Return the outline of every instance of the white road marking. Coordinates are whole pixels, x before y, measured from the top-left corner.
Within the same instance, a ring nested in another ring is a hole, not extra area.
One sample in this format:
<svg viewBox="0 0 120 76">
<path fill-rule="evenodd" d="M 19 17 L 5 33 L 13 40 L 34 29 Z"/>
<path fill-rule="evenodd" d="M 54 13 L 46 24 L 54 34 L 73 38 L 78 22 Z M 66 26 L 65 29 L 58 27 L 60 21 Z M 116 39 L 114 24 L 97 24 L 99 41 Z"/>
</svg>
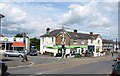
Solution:
<svg viewBox="0 0 120 76">
<path fill-rule="evenodd" d="M 41 73 L 36 73 L 36 75 L 43 74 Z"/>
</svg>

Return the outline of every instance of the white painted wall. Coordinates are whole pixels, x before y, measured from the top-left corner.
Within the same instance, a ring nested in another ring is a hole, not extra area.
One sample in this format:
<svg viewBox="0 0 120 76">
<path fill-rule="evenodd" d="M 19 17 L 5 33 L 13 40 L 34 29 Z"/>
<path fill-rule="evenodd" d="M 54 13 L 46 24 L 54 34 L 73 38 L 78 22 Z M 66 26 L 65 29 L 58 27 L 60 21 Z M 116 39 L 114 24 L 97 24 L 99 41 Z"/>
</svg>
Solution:
<svg viewBox="0 0 120 76">
<path fill-rule="evenodd" d="M 1 37 L 1 41 L 5 42 L 3 41 L 11 42 L 15 42 L 14 39 L 15 38 L 16 40 L 16 42 L 23 42 L 23 38 L 21 37 L 5 37 Z M 30 50 L 30 42 L 29 38 L 26 38 L 26 45 L 25 43 L 27 51 L 29 52 Z"/>
<path fill-rule="evenodd" d="M 90 45 L 94 45 L 95 47 L 94 55 L 95 57 L 98 56 L 98 53 L 96 53 L 96 50 L 99 46 L 99 51 L 102 51 L 102 40 L 100 36 L 97 37 L 97 38 L 93 40 L 93 43 L 91 43 L 91 39 L 88 39 L 88 47 Z M 98 42 L 99 39 L 99 44 Z"/>
<path fill-rule="evenodd" d="M 42 55 L 45 51 L 52 52 L 53 52 L 55 51 L 53 49 L 49 49 L 45 47 L 48 46 L 54 46 L 55 44 L 55 37 L 41 37 L 40 40 L 40 51 Z M 43 39 L 44 39 L 44 40 L 43 41 Z M 52 51 L 52 50 L 53 50 L 53 51 Z"/>
</svg>

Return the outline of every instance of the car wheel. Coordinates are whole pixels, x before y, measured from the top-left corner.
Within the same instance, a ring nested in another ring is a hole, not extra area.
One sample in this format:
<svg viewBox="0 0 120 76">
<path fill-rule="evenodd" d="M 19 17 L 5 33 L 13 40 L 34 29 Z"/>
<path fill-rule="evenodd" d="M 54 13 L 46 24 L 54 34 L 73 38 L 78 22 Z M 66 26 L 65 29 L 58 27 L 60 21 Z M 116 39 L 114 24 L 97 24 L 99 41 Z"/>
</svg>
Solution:
<svg viewBox="0 0 120 76">
<path fill-rule="evenodd" d="M 9 57 L 9 55 L 6 55 L 6 57 Z"/>
<path fill-rule="evenodd" d="M 19 55 L 19 57 L 22 57 L 22 55 Z"/>
</svg>

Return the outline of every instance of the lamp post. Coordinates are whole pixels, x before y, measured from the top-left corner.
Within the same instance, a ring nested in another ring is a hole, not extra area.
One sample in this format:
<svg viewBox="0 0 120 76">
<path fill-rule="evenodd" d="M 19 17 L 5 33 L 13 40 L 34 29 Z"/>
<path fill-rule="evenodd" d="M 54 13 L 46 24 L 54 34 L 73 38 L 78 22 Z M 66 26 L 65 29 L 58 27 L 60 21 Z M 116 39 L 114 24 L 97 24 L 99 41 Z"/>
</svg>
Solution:
<svg viewBox="0 0 120 76">
<path fill-rule="evenodd" d="M 5 16 L 1 14 L 0 15 L 0 34 L 2 37 L 2 18 L 6 17 Z M 2 47 L 2 43 L 0 43 L 0 50 Z M 0 42 L 2 42 L 1 39 L 0 37 Z"/>
</svg>

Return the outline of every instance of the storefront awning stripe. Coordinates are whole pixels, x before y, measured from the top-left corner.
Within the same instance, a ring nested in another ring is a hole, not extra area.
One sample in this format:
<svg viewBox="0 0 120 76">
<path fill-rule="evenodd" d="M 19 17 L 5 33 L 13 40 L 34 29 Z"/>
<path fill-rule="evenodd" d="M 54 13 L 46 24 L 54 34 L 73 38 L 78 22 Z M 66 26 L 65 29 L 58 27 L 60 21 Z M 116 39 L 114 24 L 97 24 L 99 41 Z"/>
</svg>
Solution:
<svg viewBox="0 0 120 76">
<path fill-rule="evenodd" d="M 87 48 L 87 46 L 85 45 L 78 46 L 76 45 L 77 46 L 72 45 L 70 46 L 65 46 L 66 49 L 77 48 Z M 62 49 L 62 46 L 46 46 L 46 48 L 53 49 Z"/>
<path fill-rule="evenodd" d="M 13 42 L 12 47 L 25 47 L 25 44 L 22 42 Z"/>
</svg>

